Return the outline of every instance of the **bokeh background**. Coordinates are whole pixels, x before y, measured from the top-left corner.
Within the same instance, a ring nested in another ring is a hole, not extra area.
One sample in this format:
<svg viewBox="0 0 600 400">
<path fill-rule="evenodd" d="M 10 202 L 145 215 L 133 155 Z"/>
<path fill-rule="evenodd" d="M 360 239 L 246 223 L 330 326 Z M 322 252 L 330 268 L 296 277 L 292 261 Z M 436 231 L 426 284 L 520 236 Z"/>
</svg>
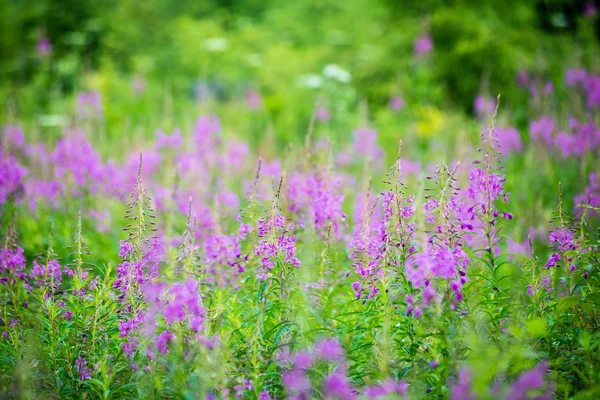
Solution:
<svg viewBox="0 0 600 400">
<path fill-rule="evenodd" d="M 518 128 L 526 128 L 528 95 L 516 78 L 522 70 L 545 81 L 559 82 L 569 67 L 591 67 L 597 59 L 598 20 L 594 1 L 559 0 L 537 1 L 396 1 L 390 0 L 304 1 L 243 0 L 237 1 L 99 0 L 94 2 L 38 0 L 23 1 L 1 0 L 0 5 L 0 99 L 3 109 L 37 117 L 28 120 L 42 127 L 59 125 L 70 109 L 57 99 L 73 104 L 79 91 L 98 91 L 108 135 L 123 135 L 123 123 L 152 128 L 184 115 L 207 100 L 226 104 L 232 110 L 255 91 L 263 102 L 265 121 L 273 127 L 278 144 L 303 137 L 315 103 L 321 100 L 336 122 L 352 125 L 348 115 L 364 99 L 372 116 L 380 123 L 384 138 L 395 133 L 385 131 L 385 118 L 377 112 L 387 108 L 392 96 L 400 96 L 410 111 L 401 119 L 407 126 L 416 124 L 418 133 L 429 136 L 447 130 L 449 118 L 473 116 L 475 96 L 502 94 L 504 107 L 516 109 L 514 116 Z M 324 68 L 331 63 L 348 72 L 347 79 L 326 79 Z"/>
</svg>

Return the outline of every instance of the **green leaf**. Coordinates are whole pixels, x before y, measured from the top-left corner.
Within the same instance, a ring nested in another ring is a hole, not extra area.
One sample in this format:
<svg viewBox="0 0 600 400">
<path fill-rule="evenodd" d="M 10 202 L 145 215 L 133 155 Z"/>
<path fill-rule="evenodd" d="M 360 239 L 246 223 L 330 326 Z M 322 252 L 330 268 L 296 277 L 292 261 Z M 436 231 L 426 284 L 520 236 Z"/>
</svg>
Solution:
<svg viewBox="0 0 600 400">
<path fill-rule="evenodd" d="M 565 311 L 569 309 L 573 306 L 581 302 L 581 296 L 572 295 L 570 296 L 565 296 L 559 299 L 559 300 L 556 306 L 556 310 L 557 314 L 561 314 Z"/>
<path fill-rule="evenodd" d="M 538 319 L 533 319 L 526 322 L 527 331 L 531 336 L 536 337 L 542 337 L 547 335 L 546 324 L 546 320 L 543 318 L 536 318 Z"/>
</svg>

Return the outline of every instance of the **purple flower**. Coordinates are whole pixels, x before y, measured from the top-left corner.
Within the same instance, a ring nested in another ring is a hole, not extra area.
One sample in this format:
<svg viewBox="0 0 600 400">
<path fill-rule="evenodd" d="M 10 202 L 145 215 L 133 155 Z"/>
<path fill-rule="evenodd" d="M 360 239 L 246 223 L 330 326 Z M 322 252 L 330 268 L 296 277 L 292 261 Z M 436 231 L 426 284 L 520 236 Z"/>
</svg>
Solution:
<svg viewBox="0 0 600 400">
<path fill-rule="evenodd" d="M 42 285 L 49 281 L 53 281 L 53 290 L 60 285 L 62 278 L 62 272 L 61 267 L 56 260 L 49 260 L 46 265 L 42 264 L 40 265 L 36 259 L 33 264 L 32 269 L 29 275 L 32 279 L 37 279 L 38 285 Z"/>
<path fill-rule="evenodd" d="M 589 74 L 584 84 L 584 90 L 586 98 L 587 105 L 589 109 L 595 108 L 600 106 L 600 76 L 592 74 Z"/>
<path fill-rule="evenodd" d="M 310 382 L 304 370 L 292 370 L 290 371 L 286 371 L 282 374 L 282 378 L 283 384 L 286 389 L 288 396 L 295 395 L 307 395 L 311 388 Z"/>
<path fill-rule="evenodd" d="M 358 156 L 366 158 L 374 162 L 380 162 L 382 157 L 384 156 L 384 151 L 377 144 L 377 137 L 378 135 L 376 130 L 371 128 L 362 128 L 354 130 L 353 134 L 353 145 L 354 151 Z"/>
<path fill-rule="evenodd" d="M 555 124 L 553 118 L 548 116 L 543 116 L 538 120 L 534 121 L 530 123 L 530 133 L 533 140 L 541 142 L 550 148 L 553 144 L 553 133 L 555 128 Z"/>
<path fill-rule="evenodd" d="M 424 34 L 415 40 L 414 45 L 414 52 L 417 56 L 421 56 L 428 53 L 432 51 L 433 47 L 433 42 L 431 36 L 428 34 Z"/>
<path fill-rule="evenodd" d="M 342 229 L 345 225 L 346 216 L 342 209 L 342 205 L 344 198 L 341 187 L 341 181 L 328 173 L 314 172 L 316 173 L 304 174 L 296 173 L 290 175 L 288 189 L 287 193 L 289 202 L 289 209 L 300 217 L 302 223 L 310 226 L 314 226 L 320 237 L 324 238 L 330 233 L 328 228 L 331 228 L 331 232 L 336 238 L 340 238 L 342 233 Z"/>
<path fill-rule="evenodd" d="M 251 110 L 258 110 L 262 107 L 263 103 L 263 99 L 260 93 L 260 92 L 255 89 L 250 89 L 246 94 L 246 102 L 248 106 Z"/>
<path fill-rule="evenodd" d="M 84 358 L 80 357 L 75 361 L 76 369 L 77 370 L 79 374 L 79 378 L 82 380 L 86 380 L 91 378 L 91 372 L 86 366 L 87 362 Z"/>
<path fill-rule="evenodd" d="M 576 197 L 574 202 L 576 206 L 576 210 L 577 214 L 581 214 L 584 210 L 580 205 L 588 205 L 592 207 L 600 208 L 600 180 L 594 172 L 589 175 L 589 185 L 585 188 L 584 192 L 580 194 Z"/>
<path fill-rule="evenodd" d="M 529 75 L 526 70 L 521 70 L 517 75 L 517 82 L 520 86 L 525 87 L 529 84 L 530 79 Z"/>
<path fill-rule="evenodd" d="M 141 259 L 138 261 L 124 261 L 117 266 L 117 278 L 113 286 L 118 289 L 124 294 L 136 289 L 141 285 L 155 278 L 158 274 L 160 244 L 156 238 L 151 238 L 144 246 Z M 121 241 L 119 252 L 127 258 L 132 252 L 136 250 L 134 244 L 128 244 L 124 241 Z"/>
<path fill-rule="evenodd" d="M 550 95 L 553 91 L 554 89 L 553 85 L 551 81 L 549 81 L 544 84 L 543 93 L 546 96 Z"/>
<path fill-rule="evenodd" d="M 474 110 L 478 117 L 486 117 L 491 115 L 494 113 L 496 106 L 496 100 L 491 97 L 486 97 L 480 94 L 475 98 L 474 106 Z"/>
<path fill-rule="evenodd" d="M 131 87 L 133 92 L 135 96 L 139 96 L 140 95 L 145 91 L 146 87 L 146 82 L 145 80 L 142 76 L 136 75 L 132 78 L 131 85 Z"/>
<path fill-rule="evenodd" d="M 244 397 L 244 392 L 247 390 L 253 390 L 254 387 L 251 381 L 250 381 L 245 378 L 244 377 L 242 383 L 243 384 L 234 386 L 235 393 L 235 397 L 236 399 L 240 399 Z"/>
<path fill-rule="evenodd" d="M 346 375 L 345 368 L 340 367 L 331 375 L 326 378 L 323 384 L 323 392 L 326 397 L 342 400 L 352 400 L 357 398 L 357 395 Z"/>
<path fill-rule="evenodd" d="M 567 86 L 573 87 L 579 84 L 583 85 L 587 79 L 587 72 L 583 69 L 571 69 L 566 71 L 565 75 L 565 79 Z"/>
<path fill-rule="evenodd" d="M 213 157 L 216 149 L 218 135 L 221 133 L 222 129 L 220 121 L 218 117 L 214 115 L 203 115 L 198 118 L 195 125 L 193 136 L 199 152 L 209 159 Z"/>
<path fill-rule="evenodd" d="M 576 250 L 579 247 L 576 243 L 574 238 L 573 233 L 570 229 L 566 228 L 558 228 L 550 231 L 549 238 L 550 244 L 555 246 L 559 252 L 563 253 Z"/>
<path fill-rule="evenodd" d="M 502 155 L 507 156 L 513 152 L 517 152 L 519 153 L 523 151 L 523 145 L 520 134 L 515 128 L 511 127 L 506 128 L 496 127 L 494 133 L 498 141 L 499 147 L 499 151 Z"/>
<path fill-rule="evenodd" d="M 594 2 L 593 1 L 589 1 L 585 4 L 584 11 L 584 16 L 587 18 L 591 18 L 597 15 L 597 8 Z"/>
<path fill-rule="evenodd" d="M 561 258 L 560 254 L 556 253 L 553 253 L 550 257 L 548 261 L 545 266 L 546 268 L 550 268 L 556 266 L 557 260 L 558 262 Z"/>
<path fill-rule="evenodd" d="M 5 146 L 10 149 L 17 150 L 25 150 L 25 136 L 22 128 L 18 125 L 4 125 L 2 128 L 2 132 L 3 142 L 0 142 L 0 146 L 4 147 Z"/>
<path fill-rule="evenodd" d="M 369 399 L 373 399 L 390 396 L 396 394 L 402 395 L 406 394 L 409 385 L 403 381 L 396 382 L 391 379 L 389 379 L 378 385 L 369 386 L 364 389 L 365 396 Z"/>
<path fill-rule="evenodd" d="M 315 348 L 316 356 L 326 361 L 341 361 L 344 356 L 343 350 L 337 339 L 329 338 L 321 341 L 316 344 Z"/>
<path fill-rule="evenodd" d="M 231 234 L 230 235 L 220 234 L 208 235 L 204 242 L 204 256 L 207 267 L 207 282 L 212 284 L 221 285 L 229 285 L 235 287 L 239 285 L 239 280 L 241 275 L 246 269 L 246 265 L 247 257 L 242 256 L 241 243 L 245 238 L 251 227 L 248 225 L 240 224 L 237 235 Z M 269 254 L 276 251 L 275 247 L 264 250 L 269 250 Z"/>
<path fill-rule="evenodd" d="M 165 354 L 168 350 L 168 345 L 175 337 L 173 333 L 169 331 L 164 331 L 157 336 L 156 341 L 156 345 L 159 352 Z"/>
<path fill-rule="evenodd" d="M 26 262 L 24 255 L 24 251 L 21 247 L 13 248 L 9 248 L 5 247 L 0 250 L 0 273 L 11 273 L 17 274 L 21 272 L 25 268 Z"/>
<path fill-rule="evenodd" d="M 52 46 L 50 40 L 45 35 L 38 40 L 37 45 L 37 50 L 38 54 L 40 57 L 44 57 L 48 56 L 51 52 L 52 50 Z"/>
<path fill-rule="evenodd" d="M 326 122 L 330 120 L 331 116 L 329 111 L 327 107 L 323 106 L 318 106 L 315 111 L 315 118 L 317 121 Z"/>
<path fill-rule="evenodd" d="M 472 383 L 471 377 L 469 372 L 466 368 L 462 368 L 459 373 L 458 382 L 450 386 L 450 400 L 475 400 L 476 398 L 471 387 Z"/>
<path fill-rule="evenodd" d="M 389 101 L 389 105 L 390 109 L 394 111 L 398 111 L 404 108 L 405 107 L 405 103 L 403 98 L 399 96 L 393 96 Z"/>
<path fill-rule="evenodd" d="M 7 154 L 0 147 L 0 206 L 6 203 L 11 199 L 18 200 L 23 193 L 25 188 L 24 183 L 24 179 L 29 171 L 26 168 L 22 166 L 14 156 Z"/>
<path fill-rule="evenodd" d="M 258 400 L 273 400 L 271 396 L 270 395 L 268 390 L 263 390 L 259 395 L 259 396 Z"/>
<path fill-rule="evenodd" d="M 259 237 L 266 237 L 271 234 L 275 237 L 268 240 L 261 240 L 254 250 L 255 254 L 260 257 L 259 261 L 262 267 L 258 271 L 259 278 L 264 281 L 275 266 L 277 261 L 276 256 L 281 256 L 284 262 L 298 268 L 301 264 L 300 260 L 295 256 L 296 246 L 296 237 L 290 234 L 284 229 L 285 225 L 285 221 L 278 211 L 266 218 L 259 219 L 257 228 Z M 293 222 L 288 228 L 293 230 Z"/>
<path fill-rule="evenodd" d="M 120 240 L 119 251 L 119 255 L 121 259 L 125 261 L 127 258 L 132 252 L 134 248 L 133 244 L 124 240 Z"/>
<path fill-rule="evenodd" d="M 158 150 L 165 148 L 166 149 L 176 149 L 180 148 L 183 142 L 180 129 L 175 129 L 171 135 L 167 134 L 161 130 L 156 130 L 156 136 L 157 138 L 155 144 L 155 149 Z"/>
<path fill-rule="evenodd" d="M 294 369 L 299 370 L 306 370 L 311 366 L 312 362 L 312 358 L 309 353 L 303 352 L 299 352 L 294 355 L 293 361 L 293 365 Z"/>
<path fill-rule="evenodd" d="M 509 389 L 511 399 L 518 400 L 527 400 L 531 391 L 543 389 L 545 381 L 545 377 L 548 367 L 546 362 L 542 362 L 534 368 L 521 374 L 517 380 Z"/>
<path fill-rule="evenodd" d="M 77 96 L 77 112 L 79 117 L 83 119 L 101 119 L 104 114 L 102 105 L 102 101 L 101 94 L 97 91 L 87 91 L 83 92 L 79 92 Z"/>
<path fill-rule="evenodd" d="M 498 200 L 504 194 L 503 190 L 503 186 L 505 182 L 505 177 L 494 173 L 490 173 L 478 168 L 473 168 L 469 173 L 469 183 L 468 194 L 471 199 L 476 200 L 479 193 L 483 194 L 492 201 Z"/>
</svg>

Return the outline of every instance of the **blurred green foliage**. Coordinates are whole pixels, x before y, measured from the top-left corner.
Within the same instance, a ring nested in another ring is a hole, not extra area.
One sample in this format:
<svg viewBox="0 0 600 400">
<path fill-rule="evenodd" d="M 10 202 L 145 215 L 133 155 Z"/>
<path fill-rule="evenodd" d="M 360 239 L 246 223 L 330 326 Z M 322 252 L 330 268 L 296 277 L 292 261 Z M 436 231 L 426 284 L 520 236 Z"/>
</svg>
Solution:
<svg viewBox="0 0 600 400">
<path fill-rule="evenodd" d="M 352 72 L 352 86 L 375 107 L 386 105 L 391 91 L 400 89 L 409 99 L 470 112 L 474 96 L 481 91 L 516 96 L 515 76 L 522 67 L 551 74 L 556 63 L 562 64 L 568 52 L 578 52 L 571 60 L 585 62 L 588 52 L 578 29 L 582 5 L 576 1 L 425 1 L 309 0 L 294 2 L 243 0 L 227 1 L 99 0 L 95 2 L 38 0 L 24 1 L 0 0 L 0 78 L 4 87 L 15 90 L 34 83 L 66 94 L 81 86 L 80 77 L 92 71 L 108 76 L 121 73 L 142 75 L 151 81 L 168 86 L 177 96 L 189 96 L 197 80 L 218 80 L 225 94 L 231 96 L 242 86 L 257 85 L 265 93 L 267 106 L 276 116 L 299 94 L 295 83 L 302 74 L 319 73 L 326 64 L 335 63 Z M 424 32 L 431 32 L 435 51 L 427 69 L 413 57 L 413 41 Z M 46 35 L 53 45 L 49 66 L 36 53 L 36 43 Z M 432 83 L 441 84 L 442 90 L 432 90 Z M 573 46 L 577 40 L 582 46 Z"/>
</svg>

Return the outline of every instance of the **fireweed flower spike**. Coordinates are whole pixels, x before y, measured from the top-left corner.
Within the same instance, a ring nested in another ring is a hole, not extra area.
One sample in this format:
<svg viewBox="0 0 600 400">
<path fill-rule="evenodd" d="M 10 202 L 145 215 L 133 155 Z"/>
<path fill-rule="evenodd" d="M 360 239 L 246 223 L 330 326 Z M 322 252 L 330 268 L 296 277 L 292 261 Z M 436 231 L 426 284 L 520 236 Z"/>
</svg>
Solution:
<svg viewBox="0 0 600 400">
<path fill-rule="evenodd" d="M 158 244 L 155 238 L 147 236 L 147 232 L 155 232 L 153 211 L 150 205 L 150 199 L 142 182 L 142 155 L 140 151 L 140 160 L 136 188 L 131 195 L 131 202 L 127 204 L 126 218 L 131 221 L 124 230 L 128 232 L 128 240 L 120 242 L 119 253 L 122 257 L 123 263 L 117 268 L 118 278 L 114 285 L 124 294 L 130 295 L 130 300 L 139 293 L 139 285 L 144 283 L 158 276 L 158 262 L 157 258 Z"/>
<path fill-rule="evenodd" d="M 143 301 L 141 285 L 152 282 L 158 275 L 158 243 L 156 239 L 148 236 L 148 232 L 154 232 L 153 212 L 150 206 L 150 200 L 142 183 L 142 153 L 140 153 L 137 182 L 135 190 L 131 193 L 131 201 L 127 204 L 126 218 L 131 221 L 124 230 L 128 232 L 128 239 L 120 242 L 119 251 L 122 261 L 117 268 L 117 279 L 112 286 L 120 292 L 119 298 L 122 304 L 120 319 L 120 335 L 123 340 L 122 346 L 125 354 L 131 358 L 138 343 L 137 333 L 144 315 Z"/>
<path fill-rule="evenodd" d="M 203 263 L 206 267 L 205 275 L 206 283 L 212 285 L 216 290 L 224 286 L 230 286 L 237 290 L 239 287 L 241 274 L 245 272 L 248 256 L 242 254 L 242 243 L 251 229 L 250 225 L 241 223 L 238 228 L 237 232 L 229 234 L 222 232 L 219 221 L 215 222 L 215 230 L 205 238 L 203 245 L 204 254 L 203 259 Z M 219 200 L 215 201 L 216 207 L 219 207 Z"/>
<path fill-rule="evenodd" d="M 144 335 L 150 344 L 149 352 L 168 353 L 170 343 L 175 340 L 180 340 L 184 337 L 188 338 L 182 342 L 190 344 L 196 342 L 209 349 L 213 348 L 216 344 L 215 338 L 205 336 L 208 311 L 202 304 L 202 299 L 200 295 L 199 282 L 192 278 L 188 278 L 185 282 L 176 282 L 169 284 L 161 282 L 144 284 L 142 287 L 144 298 L 148 308 L 141 320 Z"/>
<path fill-rule="evenodd" d="M 358 204 L 353 237 L 352 250 L 349 257 L 360 280 L 352 283 L 352 287 L 355 292 L 356 298 L 373 298 L 379 290 L 375 282 L 381 260 L 381 256 L 379 250 L 382 245 L 380 231 L 380 223 L 378 218 L 374 218 L 377 204 L 377 201 L 371 201 L 371 181 L 369 177 L 364 196 L 358 198 L 357 202 L 362 200 L 362 204 Z"/>
<path fill-rule="evenodd" d="M 27 276 L 24 271 L 26 264 L 23 248 L 6 243 L 0 252 L 0 283 L 5 284 L 14 285 L 19 281 L 27 282 Z"/>
<path fill-rule="evenodd" d="M 549 241 L 551 253 L 544 266 L 545 274 L 544 279 L 528 288 L 532 296 L 543 290 L 548 294 L 547 300 L 552 300 L 553 296 L 569 296 L 582 294 L 578 283 L 585 274 L 580 266 L 589 263 L 588 257 L 593 257 L 593 251 L 590 247 L 572 226 L 571 220 L 564 210 L 562 185 L 559 181 L 558 203 L 549 222 L 554 226 L 549 232 Z M 556 280 L 552 277 L 560 279 L 562 286 L 556 286 Z"/>
<path fill-rule="evenodd" d="M 595 213 L 599 213 L 595 209 L 600 209 L 600 180 L 595 172 L 589 175 L 589 185 L 585 188 L 584 192 L 580 194 L 575 198 L 574 202 L 576 206 L 575 211 L 577 215 L 581 215 L 584 211 L 586 206 L 590 206 Z"/>
<path fill-rule="evenodd" d="M 259 259 L 260 267 L 257 272 L 260 280 L 263 281 L 271 275 L 279 260 L 283 261 L 284 270 L 277 271 L 278 277 L 284 278 L 288 271 L 285 265 L 289 265 L 299 269 L 301 262 L 295 257 L 296 245 L 296 237 L 290 233 L 293 229 L 293 222 L 286 226 L 286 222 L 279 208 L 279 199 L 283 184 L 284 176 L 282 175 L 277 189 L 270 206 L 267 217 L 259 218 L 257 228 L 257 234 L 260 240 L 255 249 L 255 254 Z"/>
<path fill-rule="evenodd" d="M 334 239 L 340 240 L 346 225 L 346 216 L 342 209 L 342 204 L 344 200 L 342 181 L 341 177 L 334 174 L 332 168 L 331 144 L 328 142 L 327 160 L 325 166 L 318 166 L 313 163 L 308 167 L 306 172 L 297 172 L 289 175 L 286 193 L 290 211 L 298 215 L 300 223 L 304 229 L 314 229 L 320 238 L 325 238 L 331 228 Z M 312 158 L 312 149 L 309 148 L 306 157 Z M 310 140 L 307 136 L 306 146 L 310 146 Z"/>
<path fill-rule="evenodd" d="M 52 223 L 48 240 L 48 246 L 44 261 L 40 263 L 38 260 L 34 260 L 32 268 L 29 276 L 36 285 L 41 287 L 45 286 L 48 290 L 47 296 L 52 295 L 57 290 L 61 283 L 63 275 L 62 269 L 56 258 L 53 247 L 54 239 L 54 223 Z"/>
<path fill-rule="evenodd" d="M 192 276 L 198 273 L 199 260 L 197 255 L 198 249 L 195 240 L 194 229 L 192 217 L 192 198 L 190 195 L 188 203 L 188 208 L 185 228 L 181 240 L 181 244 L 178 251 L 176 259 L 178 266 L 177 272 L 183 276 Z"/>
<path fill-rule="evenodd" d="M 467 268 L 471 260 L 464 248 L 464 240 L 465 234 L 469 229 L 469 224 L 465 222 L 462 216 L 464 212 L 464 204 L 460 199 L 461 192 L 456 186 L 456 174 L 459 164 L 451 171 L 443 162 L 434 175 L 427 178 L 434 185 L 425 189 L 427 194 L 424 206 L 424 213 L 429 230 L 425 234 L 425 239 L 418 249 L 414 245 L 414 250 L 407 257 L 405 268 L 406 278 L 414 291 L 405 297 L 408 315 L 421 316 L 424 310 L 435 305 L 439 312 L 439 306 L 445 299 L 453 311 L 463 299 L 462 287 L 467 281 Z"/>
<path fill-rule="evenodd" d="M 5 154 L 4 149 L 0 148 L 0 207 L 12 200 L 17 202 L 25 192 L 24 179 L 28 173 L 27 169 L 20 164 L 17 158 L 9 154 Z"/>
<path fill-rule="evenodd" d="M 513 220 L 514 216 L 510 213 L 502 210 L 502 204 L 508 204 L 510 193 L 505 191 L 504 186 L 506 179 L 502 172 L 502 160 L 498 150 L 499 142 L 496 133 L 496 124 L 500 100 L 499 96 L 490 126 L 481 136 L 482 146 L 477 150 L 481 157 L 474 162 L 475 166 L 469 171 L 469 181 L 466 201 L 467 207 L 464 216 L 471 232 L 464 240 L 474 251 L 475 256 L 480 257 L 485 264 L 486 289 L 497 292 L 493 299 L 489 299 L 486 304 L 493 319 L 494 334 L 499 335 L 502 328 L 498 322 L 506 319 L 509 313 L 508 309 L 501 309 L 497 306 L 507 299 L 508 294 L 500 288 L 499 282 L 502 278 L 499 269 L 502 263 L 498 260 L 502 238 L 499 234 L 502 230 L 504 221 Z"/>
<path fill-rule="evenodd" d="M 482 389 L 476 386 L 473 381 L 473 371 L 465 367 L 460 370 L 456 381 L 450 384 L 450 400 L 474 400 L 479 398 L 485 394 L 485 398 L 498 399 L 510 399 L 523 400 L 532 399 L 549 400 L 552 396 L 552 382 L 548 381 L 547 373 L 548 371 L 548 366 L 547 362 L 543 361 L 531 369 L 521 373 L 512 384 L 505 389 L 498 387 L 493 387 L 486 388 L 484 394 L 477 391 Z M 499 381 L 498 376 L 496 381 Z"/>
</svg>

